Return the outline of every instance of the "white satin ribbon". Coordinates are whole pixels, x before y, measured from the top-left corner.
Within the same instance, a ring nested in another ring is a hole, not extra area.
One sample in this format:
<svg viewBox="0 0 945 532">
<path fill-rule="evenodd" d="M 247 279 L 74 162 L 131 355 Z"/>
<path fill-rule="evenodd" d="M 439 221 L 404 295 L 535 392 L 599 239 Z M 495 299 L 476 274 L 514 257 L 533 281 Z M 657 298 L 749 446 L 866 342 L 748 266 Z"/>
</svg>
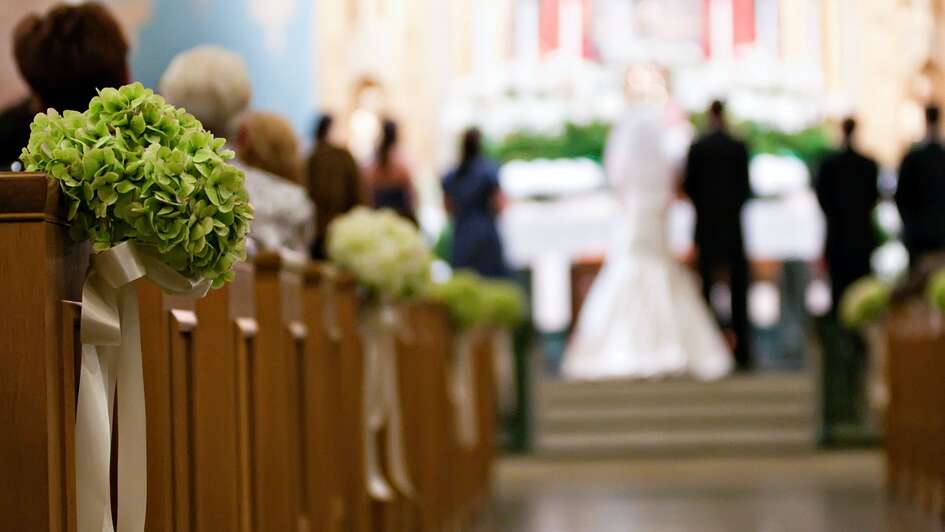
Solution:
<svg viewBox="0 0 945 532">
<path fill-rule="evenodd" d="M 404 496 L 413 497 L 415 492 L 408 471 L 404 455 L 401 410 L 398 380 L 396 337 L 403 323 L 397 310 L 388 304 L 381 304 L 368 310 L 362 323 L 361 330 L 364 348 L 363 419 L 363 443 L 365 462 L 365 472 L 368 494 L 375 499 L 389 502 L 394 496 L 394 486 Z M 378 433 L 386 427 L 387 461 L 391 479 L 389 483 L 382 470 L 378 445 Z"/>
<path fill-rule="evenodd" d="M 113 405 L 117 391 L 118 445 L 117 466 L 118 488 L 118 530 L 122 532 L 142 532 L 145 525 L 147 485 L 145 404 L 137 290 L 132 282 L 146 276 L 168 293 L 202 297 L 210 287 L 210 280 L 193 281 L 181 275 L 162 262 L 155 254 L 129 241 L 92 256 L 90 271 L 83 287 L 81 321 L 82 358 L 76 417 L 76 472 L 77 532 L 113 532 L 110 489 L 111 437 L 114 420 Z"/>
<path fill-rule="evenodd" d="M 517 405 L 515 376 L 514 339 L 511 331 L 505 327 L 493 331 L 493 358 L 496 377 L 496 395 L 499 412 L 506 414 L 514 411 Z"/>
<path fill-rule="evenodd" d="M 324 266 L 322 271 L 323 279 L 320 285 L 323 303 L 322 308 L 322 326 L 327 336 L 330 341 L 336 343 L 340 341 L 342 336 L 342 332 L 337 317 L 336 293 L 337 271 L 328 266 Z"/>
<path fill-rule="evenodd" d="M 454 357 L 450 378 L 450 391 L 455 410 L 456 428 L 455 426 L 457 440 L 461 447 L 468 449 L 475 447 L 479 439 L 477 419 L 477 412 L 474 364 L 474 350 L 481 333 L 480 329 L 464 329 L 456 338 L 454 346 Z"/>
</svg>

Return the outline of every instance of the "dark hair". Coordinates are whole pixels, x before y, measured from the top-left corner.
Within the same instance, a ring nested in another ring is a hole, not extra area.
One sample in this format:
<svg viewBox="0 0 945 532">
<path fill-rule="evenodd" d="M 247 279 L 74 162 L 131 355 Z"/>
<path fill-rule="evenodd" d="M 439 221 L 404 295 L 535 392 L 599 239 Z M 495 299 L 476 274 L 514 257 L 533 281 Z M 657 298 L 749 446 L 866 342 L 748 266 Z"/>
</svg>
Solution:
<svg viewBox="0 0 945 532">
<path fill-rule="evenodd" d="M 315 137 L 316 141 L 324 141 L 327 137 L 333 124 L 333 119 L 332 115 L 326 113 L 321 116 L 318 121 L 316 126 Z"/>
<path fill-rule="evenodd" d="M 473 160 L 481 154 L 481 133 L 477 128 L 471 127 L 465 131 L 462 138 L 460 167 L 466 168 Z"/>
<path fill-rule="evenodd" d="M 398 128 L 395 122 L 389 119 L 384 119 L 382 128 L 381 140 L 378 147 L 376 156 L 378 165 L 382 167 L 386 166 L 389 161 L 391 150 L 397 142 L 398 138 Z"/>
<path fill-rule="evenodd" d="M 844 137 L 847 138 L 851 137 L 855 130 L 857 126 L 856 120 L 852 117 L 847 117 L 842 121 L 841 127 Z"/>
<path fill-rule="evenodd" d="M 939 123 L 940 113 L 939 107 L 935 104 L 928 104 L 925 109 L 925 115 L 926 123 L 930 125 L 935 125 Z"/>
<path fill-rule="evenodd" d="M 13 50 L 20 73 L 44 106 L 60 110 L 84 110 L 98 89 L 120 86 L 128 82 L 128 43 L 117 21 L 105 7 L 97 3 L 75 5 L 56 5 L 44 16 L 32 14 L 20 21 L 14 30 Z"/>
<path fill-rule="evenodd" d="M 712 101 L 709 107 L 709 114 L 714 117 L 718 118 L 722 118 L 725 111 L 725 103 L 722 101 L 717 99 Z"/>
</svg>

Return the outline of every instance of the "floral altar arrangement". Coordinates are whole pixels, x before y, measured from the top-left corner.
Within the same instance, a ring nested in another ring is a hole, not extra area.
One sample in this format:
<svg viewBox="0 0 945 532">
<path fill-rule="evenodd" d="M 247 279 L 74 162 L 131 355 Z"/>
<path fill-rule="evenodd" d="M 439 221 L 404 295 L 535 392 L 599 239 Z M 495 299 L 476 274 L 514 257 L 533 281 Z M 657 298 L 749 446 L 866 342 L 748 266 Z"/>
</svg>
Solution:
<svg viewBox="0 0 945 532">
<path fill-rule="evenodd" d="M 187 111 L 168 105 L 163 98 L 137 83 L 122 87 L 101 89 L 85 112 L 50 110 L 33 118 L 30 138 L 20 157 L 28 171 L 42 172 L 58 182 L 66 205 L 71 237 L 78 241 L 90 240 L 94 254 L 83 289 L 81 320 L 82 357 L 75 430 L 77 531 L 108 530 L 143 532 L 147 497 L 146 426 L 137 292 L 133 281 L 145 276 L 168 293 L 198 297 L 233 278 L 232 265 L 245 258 L 245 241 L 253 215 L 241 172 L 226 162 L 234 156 Z M 110 474 L 113 422 L 118 421 L 117 526 L 112 525 Z M 111 408 L 117 394 L 117 411 L 113 420 Z"/>
<path fill-rule="evenodd" d="M 398 388 L 396 339 L 411 340 L 396 303 L 421 296 L 428 286 L 433 255 L 416 226 L 390 210 L 374 210 L 358 207 L 333 221 L 327 231 L 327 255 L 336 266 L 354 275 L 363 291 L 365 304 L 360 331 L 364 349 L 364 417 L 365 473 L 368 492 L 375 500 L 390 501 L 394 496 L 394 486 L 404 496 L 411 497 L 415 493 L 404 458 L 400 400 Z M 385 427 L 387 459 L 391 480 L 386 479 L 381 463 L 378 436 Z"/>
<path fill-rule="evenodd" d="M 448 309 L 453 325 L 458 331 L 454 346 L 454 362 L 449 380 L 451 384 L 450 390 L 456 413 L 456 433 L 458 442 L 465 448 L 475 447 L 479 439 L 476 421 L 475 377 L 473 369 L 473 355 L 475 346 L 488 332 L 492 332 L 494 362 L 498 376 L 497 385 L 501 404 L 503 395 L 501 391 L 508 388 L 503 382 L 503 376 L 511 378 L 512 374 L 511 364 L 514 353 L 511 331 L 525 319 L 525 299 L 523 291 L 514 282 L 485 279 L 472 272 L 459 271 L 445 282 L 431 285 L 428 295 L 432 299 L 443 303 Z"/>
</svg>

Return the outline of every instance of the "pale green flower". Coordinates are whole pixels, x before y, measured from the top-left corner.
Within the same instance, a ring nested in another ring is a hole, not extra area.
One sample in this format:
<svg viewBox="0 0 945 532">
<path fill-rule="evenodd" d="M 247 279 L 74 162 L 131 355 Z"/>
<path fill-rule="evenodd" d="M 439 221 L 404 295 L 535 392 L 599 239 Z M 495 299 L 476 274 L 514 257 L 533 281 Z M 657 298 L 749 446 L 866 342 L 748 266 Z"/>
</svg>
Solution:
<svg viewBox="0 0 945 532">
<path fill-rule="evenodd" d="M 945 269 L 940 269 L 931 276 L 926 286 L 926 296 L 931 305 L 941 311 L 945 311 Z"/>
<path fill-rule="evenodd" d="M 867 276 L 858 280 L 846 289 L 839 304 L 839 312 L 841 321 L 850 328 L 861 328 L 880 318 L 885 312 L 890 300 L 891 292 L 889 285 L 871 276 Z"/>
<path fill-rule="evenodd" d="M 36 116 L 32 124 L 30 140 L 21 157 L 28 171 L 40 171 L 59 181 L 66 200 L 72 236 L 77 240 L 90 239 L 95 251 L 102 251 L 130 239 L 155 250 L 172 268 L 189 277 L 210 278 L 217 287 L 232 278 L 232 265 L 245 258 L 244 245 L 253 210 L 243 185 L 243 173 L 227 163 L 234 153 L 223 149 L 226 140 L 212 137 L 190 113 L 167 104 L 163 98 L 137 83 L 118 88 L 101 89 L 84 113 L 68 111 L 61 115 L 52 109 Z"/>
</svg>

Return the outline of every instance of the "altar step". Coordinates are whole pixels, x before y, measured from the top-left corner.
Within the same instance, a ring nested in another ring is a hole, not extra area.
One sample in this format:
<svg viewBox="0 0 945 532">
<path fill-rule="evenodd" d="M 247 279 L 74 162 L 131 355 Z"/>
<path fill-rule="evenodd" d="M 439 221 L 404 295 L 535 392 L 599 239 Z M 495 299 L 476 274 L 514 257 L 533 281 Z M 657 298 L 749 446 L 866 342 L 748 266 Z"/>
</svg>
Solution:
<svg viewBox="0 0 945 532">
<path fill-rule="evenodd" d="M 815 446 L 817 431 L 817 413 L 814 381 L 807 373 L 738 376 L 711 383 L 682 379 L 655 381 L 618 380 L 597 382 L 571 382 L 550 379 L 540 383 L 537 390 L 536 447 L 541 454 L 576 456 L 622 455 L 631 456 L 697 456 L 717 454 L 774 453 L 809 450 Z"/>
</svg>

